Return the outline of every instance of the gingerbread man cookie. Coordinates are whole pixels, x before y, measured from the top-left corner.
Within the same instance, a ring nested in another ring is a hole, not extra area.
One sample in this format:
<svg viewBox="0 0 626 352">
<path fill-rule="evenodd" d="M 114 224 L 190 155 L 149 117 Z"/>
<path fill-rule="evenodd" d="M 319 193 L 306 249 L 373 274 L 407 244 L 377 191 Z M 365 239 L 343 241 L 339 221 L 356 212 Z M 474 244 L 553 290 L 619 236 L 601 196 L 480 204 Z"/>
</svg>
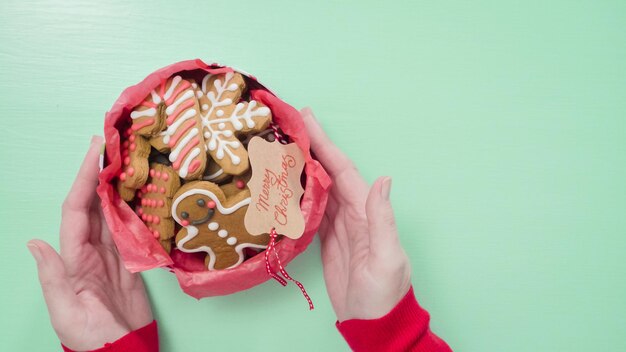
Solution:
<svg viewBox="0 0 626 352">
<path fill-rule="evenodd" d="M 244 218 L 247 208 L 251 201 L 250 194 L 247 189 L 227 198 L 217 184 L 206 181 L 194 181 L 186 184 L 180 188 L 174 197 L 172 208 L 172 215 L 176 222 L 183 226 L 176 236 L 177 248 L 184 252 L 206 252 L 205 264 L 209 270 L 234 268 L 242 263 L 245 259 L 244 248 L 265 249 L 269 241 L 269 234 L 256 236 L 249 234 L 244 225 Z"/>
<path fill-rule="evenodd" d="M 168 254 L 171 249 L 171 240 L 175 234 L 175 227 L 173 218 L 171 216 L 172 197 L 180 187 L 180 179 L 174 170 L 169 166 L 153 162 L 150 164 L 149 177 L 147 182 L 136 195 L 142 200 L 136 211 L 148 228 L 159 241 Z"/>
<path fill-rule="evenodd" d="M 245 82 L 241 73 L 229 72 L 224 74 L 206 75 L 203 79 L 200 89 L 202 93 L 199 97 L 199 102 L 202 114 L 202 121 L 204 131 L 203 135 L 206 141 L 206 149 L 211 156 L 227 174 L 238 175 L 243 173 L 250 167 L 246 149 L 237 137 L 245 134 L 263 131 L 268 127 L 271 121 L 271 110 L 256 101 L 239 101 L 245 89 Z"/>
<path fill-rule="evenodd" d="M 144 101 L 131 112 L 131 118 L 133 122 L 132 129 L 138 134 L 152 137 L 150 143 L 158 150 L 162 152 L 170 152 L 169 156 L 172 166 L 183 179 L 190 180 L 201 178 L 206 164 L 205 142 L 203 137 L 199 106 L 194 85 L 196 84 L 184 79 L 177 75 L 161 83 L 159 87 L 151 91 Z"/>
<path fill-rule="evenodd" d="M 121 153 L 122 169 L 118 178 L 117 189 L 123 200 L 130 201 L 134 198 L 136 190 L 142 187 L 145 183 L 148 177 L 148 157 L 150 153 L 150 145 L 144 137 L 133 132 L 132 128 L 129 128 L 122 133 Z"/>
</svg>

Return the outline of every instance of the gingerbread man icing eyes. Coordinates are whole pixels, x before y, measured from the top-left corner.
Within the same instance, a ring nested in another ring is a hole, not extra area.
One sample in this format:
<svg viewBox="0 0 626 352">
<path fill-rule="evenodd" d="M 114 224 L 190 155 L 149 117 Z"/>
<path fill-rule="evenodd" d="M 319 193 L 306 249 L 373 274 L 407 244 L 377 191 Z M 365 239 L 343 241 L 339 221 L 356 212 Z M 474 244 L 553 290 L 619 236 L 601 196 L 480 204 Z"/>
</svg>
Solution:
<svg viewBox="0 0 626 352">
<path fill-rule="evenodd" d="M 229 72 L 224 74 L 208 75 L 204 77 L 200 88 L 199 103 L 202 115 L 203 135 L 206 141 L 206 150 L 226 174 L 237 175 L 244 173 L 249 167 L 248 153 L 237 137 L 243 134 L 263 131 L 268 127 L 271 121 L 271 113 L 269 108 L 254 100 L 246 101 L 239 101 L 245 89 L 245 82 L 241 73 Z"/>
<path fill-rule="evenodd" d="M 177 75 L 163 82 L 146 97 L 143 102 L 132 111 L 130 115 L 133 123 L 131 128 L 138 134 L 152 138 L 150 143 L 161 152 L 169 152 L 169 159 L 173 167 L 181 178 L 188 180 L 198 179 L 202 176 L 207 160 L 199 107 L 195 88 L 196 84 L 184 79 Z"/>
<path fill-rule="evenodd" d="M 172 218 L 183 227 L 176 236 L 176 243 L 179 250 L 187 253 L 198 252 L 206 252 L 205 264 L 209 270 L 234 268 L 245 260 L 243 249 L 248 248 L 265 249 L 269 241 L 269 234 L 254 236 L 247 232 L 244 225 L 244 219 L 247 208 L 251 201 L 250 192 L 246 189 L 227 198 L 221 189 L 216 184 L 206 181 L 196 181 L 185 184 L 176 192 L 172 206 Z"/>
</svg>

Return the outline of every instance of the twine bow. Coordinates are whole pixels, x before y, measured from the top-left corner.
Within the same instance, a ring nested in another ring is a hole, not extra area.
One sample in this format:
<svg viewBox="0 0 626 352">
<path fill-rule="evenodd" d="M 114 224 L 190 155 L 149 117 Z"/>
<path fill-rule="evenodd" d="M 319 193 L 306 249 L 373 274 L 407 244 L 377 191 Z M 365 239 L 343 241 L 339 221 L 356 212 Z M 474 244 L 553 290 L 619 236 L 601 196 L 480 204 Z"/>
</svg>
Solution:
<svg viewBox="0 0 626 352">
<path fill-rule="evenodd" d="M 277 233 L 273 227 L 270 232 L 270 241 L 266 249 L 265 254 L 265 261 L 267 273 L 274 279 L 278 282 L 283 286 L 287 285 L 287 280 L 294 282 L 300 289 L 303 295 L 307 301 L 309 305 L 309 309 L 312 310 L 315 308 L 311 299 L 303 285 L 298 281 L 292 278 L 286 271 L 282 264 L 275 246 L 277 237 Z M 276 258 L 280 274 L 284 277 L 281 277 L 275 273 L 271 266 L 270 261 L 270 256 L 273 251 Z"/>
</svg>

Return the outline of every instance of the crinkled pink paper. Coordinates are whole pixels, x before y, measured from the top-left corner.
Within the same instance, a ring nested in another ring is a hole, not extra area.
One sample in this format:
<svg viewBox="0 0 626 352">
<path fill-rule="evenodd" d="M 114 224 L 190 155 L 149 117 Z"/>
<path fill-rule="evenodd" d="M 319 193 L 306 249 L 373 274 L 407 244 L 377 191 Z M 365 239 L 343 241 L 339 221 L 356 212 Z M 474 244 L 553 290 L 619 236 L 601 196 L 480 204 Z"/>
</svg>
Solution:
<svg viewBox="0 0 626 352">
<path fill-rule="evenodd" d="M 264 255 L 257 255 L 233 269 L 210 271 L 204 270 L 202 256 L 188 254 L 173 250 L 171 256 L 167 254 L 129 205 L 121 199 L 115 188 L 115 179 L 121 169 L 120 140 L 119 129 L 129 124 L 131 111 L 137 105 L 155 88 L 162 82 L 174 74 L 200 70 L 214 74 L 232 71 L 234 69 L 214 64 L 206 64 L 200 60 L 190 60 L 176 63 L 153 72 L 141 82 L 124 90 L 111 109 L 106 115 L 104 129 L 106 144 L 105 166 L 99 176 L 100 183 L 96 190 L 100 197 L 104 214 L 119 252 L 127 269 L 134 273 L 160 267 L 167 267 L 175 274 L 183 291 L 191 296 L 198 298 L 228 294 L 247 289 L 262 283 L 269 279 L 265 266 Z M 246 74 L 250 79 L 250 97 L 263 103 L 271 109 L 274 121 L 302 150 L 306 159 L 305 171 L 306 177 L 305 192 L 301 200 L 301 207 L 305 222 L 305 231 L 301 238 L 294 240 L 284 237 L 276 246 L 282 263 L 286 265 L 309 245 L 317 231 L 325 209 L 331 180 L 321 165 L 310 156 L 310 142 L 300 115 L 296 109 L 282 101 L 252 77 Z M 272 256 L 272 266 L 277 267 L 276 259 Z"/>
</svg>

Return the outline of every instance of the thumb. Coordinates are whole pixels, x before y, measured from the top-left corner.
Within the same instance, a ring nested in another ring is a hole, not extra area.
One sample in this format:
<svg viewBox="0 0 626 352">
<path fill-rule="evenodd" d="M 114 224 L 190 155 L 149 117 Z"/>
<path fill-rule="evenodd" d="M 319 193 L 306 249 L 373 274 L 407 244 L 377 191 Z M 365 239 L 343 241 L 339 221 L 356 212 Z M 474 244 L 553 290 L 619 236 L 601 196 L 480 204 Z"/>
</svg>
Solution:
<svg viewBox="0 0 626 352">
<path fill-rule="evenodd" d="M 64 321 L 63 317 L 69 313 L 75 304 L 76 296 L 72 288 L 66 275 L 64 263 L 58 253 L 46 242 L 39 240 L 32 240 L 27 243 L 27 247 L 36 261 L 39 279 L 43 293 L 48 309 L 53 326 L 57 329 L 59 321 Z"/>
<path fill-rule="evenodd" d="M 392 181 L 390 177 L 380 177 L 374 183 L 370 189 L 366 203 L 366 213 L 369 229 L 370 254 L 375 255 L 383 255 L 394 254 L 400 247 L 396 225 L 395 218 L 390 200 L 391 183 Z"/>
</svg>

